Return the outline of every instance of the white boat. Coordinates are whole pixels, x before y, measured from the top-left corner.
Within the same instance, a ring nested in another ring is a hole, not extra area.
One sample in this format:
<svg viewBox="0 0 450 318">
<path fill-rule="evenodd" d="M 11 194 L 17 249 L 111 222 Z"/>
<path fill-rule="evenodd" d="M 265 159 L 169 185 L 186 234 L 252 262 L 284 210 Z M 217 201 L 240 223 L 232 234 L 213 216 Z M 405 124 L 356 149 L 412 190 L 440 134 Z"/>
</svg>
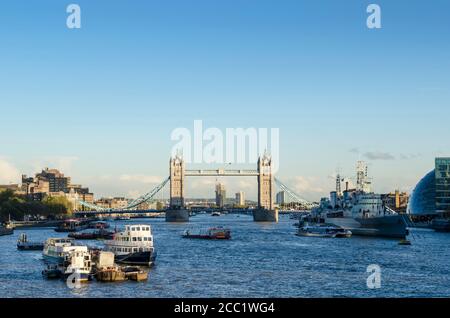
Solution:
<svg viewBox="0 0 450 318">
<path fill-rule="evenodd" d="M 219 216 L 222 214 L 220 212 L 216 211 L 214 212 L 213 213 L 212 211 L 211 216 Z"/>
<path fill-rule="evenodd" d="M 331 225 L 324 224 L 322 225 L 307 225 L 300 227 L 296 235 L 301 236 L 319 237 L 340 238 L 346 238 L 351 237 L 352 233 L 351 231 L 343 229 L 343 228 Z"/>
<path fill-rule="evenodd" d="M 88 251 L 78 250 L 73 250 L 65 255 L 63 264 L 64 270 L 63 274 L 65 279 L 69 278 L 75 281 L 80 282 L 85 282 L 91 279 L 92 266 L 91 255 Z"/>
<path fill-rule="evenodd" d="M 87 246 L 76 245 L 74 240 L 70 238 L 50 238 L 46 240 L 44 245 L 43 254 L 44 260 L 49 263 L 63 264 L 66 256 L 71 252 L 75 251 L 84 252 L 88 252 Z"/>
<path fill-rule="evenodd" d="M 156 252 L 153 243 L 153 237 L 150 225 L 139 224 L 135 225 L 126 225 L 124 232 L 115 233 L 112 240 L 105 240 L 105 250 L 114 253 L 116 263 L 123 264 L 147 266 L 153 265 L 156 257 Z"/>
</svg>

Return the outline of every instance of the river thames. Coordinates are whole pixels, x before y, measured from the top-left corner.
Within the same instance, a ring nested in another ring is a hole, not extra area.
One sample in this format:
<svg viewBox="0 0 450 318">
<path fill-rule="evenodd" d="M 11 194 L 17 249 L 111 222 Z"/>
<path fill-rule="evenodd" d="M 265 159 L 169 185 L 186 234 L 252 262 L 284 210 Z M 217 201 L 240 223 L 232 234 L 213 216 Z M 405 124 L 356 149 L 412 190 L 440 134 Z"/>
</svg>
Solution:
<svg viewBox="0 0 450 318">
<path fill-rule="evenodd" d="M 295 236 L 294 220 L 282 215 L 279 223 L 255 223 L 250 215 L 224 215 L 217 217 L 201 214 L 190 218 L 191 222 L 183 224 L 167 223 L 162 219 L 138 219 L 111 222 L 112 227 L 116 226 L 121 230 L 125 224 L 148 224 L 152 226 L 155 244 L 158 254 L 155 266 L 151 269 L 147 282 L 100 283 L 95 281 L 82 285 L 80 289 L 71 289 L 62 281 L 49 281 L 42 278 L 41 271 L 45 268 L 40 250 L 23 252 L 16 250 L 16 242 L 20 233 L 26 233 L 31 241 L 44 241 L 47 237 L 66 236 L 51 229 L 16 230 L 14 235 L 0 237 L 0 297 L 146 297 L 446 297 L 450 296 L 450 234 L 414 229 L 410 238 L 412 246 L 400 246 L 397 240 L 354 237 L 346 239 L 312 238 Z M 180 238 L 186 228 L 203 228 L 219 225 L 230 227 L 233 239 L 226 241 L 192 240 Z M 371 263 L 381 266 L 381 289 L 368 289 L 366 282 L 369 274 L 365 271 Z M 91 246 L 102 246 L 101 241 L 82 241 Z"/>
</svg>

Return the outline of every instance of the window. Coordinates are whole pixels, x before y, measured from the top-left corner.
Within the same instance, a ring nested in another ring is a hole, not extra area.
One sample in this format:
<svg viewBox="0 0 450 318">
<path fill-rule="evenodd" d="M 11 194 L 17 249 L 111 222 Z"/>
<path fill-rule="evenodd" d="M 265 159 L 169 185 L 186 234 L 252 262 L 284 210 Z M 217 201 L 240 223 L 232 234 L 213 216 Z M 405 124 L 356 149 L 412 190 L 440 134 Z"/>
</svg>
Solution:
<svg viewBox="0 0 450 318">
<path fill-rule="evenodd" d="M 131 238 L 134 240 L 132 241 L 137 241 L 136 237 Z"/>
</svg>

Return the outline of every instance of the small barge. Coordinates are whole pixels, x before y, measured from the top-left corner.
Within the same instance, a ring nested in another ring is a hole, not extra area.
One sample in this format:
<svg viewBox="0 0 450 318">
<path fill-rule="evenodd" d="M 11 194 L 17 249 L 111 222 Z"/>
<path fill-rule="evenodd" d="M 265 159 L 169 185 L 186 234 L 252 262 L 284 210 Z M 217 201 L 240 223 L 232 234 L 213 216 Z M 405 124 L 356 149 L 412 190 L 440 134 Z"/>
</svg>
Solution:
<svg viewBox="0 0 450 318">
<path fill-rule="evenodd" d="M 107 222 L 103 221 L 94 221 L 90 222 L 88 227 L 91 229 L 96 229 L 100 230 L 109 228 L 110 226 Z"/>
<path fill-rule="evenodd" d="M 24 233 L 22 233 L 19 238 L 17 242 L 17 249 L 20 250 L 24 251 L 31 250 L 38 250 L 42 251 L 44 248 L 44 243 L 40 242 L 32 242 L 28 241 L 27 235 Z"/>
<path fill-rule="evenodd" d="M 90 240 L 103 239 L 107 239 L 109 240 L 113 238 L 114 232 L 109 231 L 101 229 L 96 231 L 91 232 L 71 233 L 67 236 L 69 237 L 78 240 Z"/>
<path fill-rule="evenodd" d="M 307 225 L 300 227 L 296 235 L 299 236 L 318 237 L 341 238 L 347 238 L 352 236 L 352 232 L 343 228 L 337 226 L 322 224 L 316 225 Z"/>
<path fill-rule="evenodd" d="M 65 221 L 61 224 L 54 230 L 57 232 L 75 232 L 87 229 L 89 228 L 89 222 L 87 221 L 79 220 L 75 219 L 71 219 Z"/>
<path fill-rule="evenodd" d="M 183 233 L 182 237 L 184 238 L 201 239 L 209 239 L 222 240 L 231 239 L 231 231 L 228 229 L 221 227 L 213 227 L 211 228 L 210 228 L 205 231 L 195 231 L 187 230 Z"/>
</svg>

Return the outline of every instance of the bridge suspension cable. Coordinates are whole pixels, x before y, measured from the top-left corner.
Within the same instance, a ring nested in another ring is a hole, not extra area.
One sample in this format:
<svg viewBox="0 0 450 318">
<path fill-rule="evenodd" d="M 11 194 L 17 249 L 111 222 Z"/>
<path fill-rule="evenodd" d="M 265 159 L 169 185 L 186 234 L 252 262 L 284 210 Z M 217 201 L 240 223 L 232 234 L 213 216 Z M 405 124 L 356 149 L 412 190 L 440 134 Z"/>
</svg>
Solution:
<svg viewBox="0 0 450 318">
<path fill-rule="evenodd" d="M 83 201 L 79 200 L 78 203 L 86 207 L 90 208 L 94 210 L 100 211 L 129 210 L 134 208 L 138 206 L 143 203 L 147 202 L 153 199 L 154 196 L 162 189 L 163 189 L 170 179 L 170 177 L 167 177 L 166 179 L 153 189 L 149 192 L 145 194 L 130 202 L 126 207 L 118 209 L 111 209 L 102 207 Z"/>
<path fill-rule="evenodd" d="M 306 207 L 309 208 L 313 208 L 317 206 L 317 204 L 308 201 L 300 197 L 300 196 L 290 189 L 283 183 L 278 179 L 276 178 L 274 178 L 275 183 L 279 186 L 281 190 L 285 191 L 288 195 L 292 199 L 296 202 L 300 203 Z"/>
</svg>

